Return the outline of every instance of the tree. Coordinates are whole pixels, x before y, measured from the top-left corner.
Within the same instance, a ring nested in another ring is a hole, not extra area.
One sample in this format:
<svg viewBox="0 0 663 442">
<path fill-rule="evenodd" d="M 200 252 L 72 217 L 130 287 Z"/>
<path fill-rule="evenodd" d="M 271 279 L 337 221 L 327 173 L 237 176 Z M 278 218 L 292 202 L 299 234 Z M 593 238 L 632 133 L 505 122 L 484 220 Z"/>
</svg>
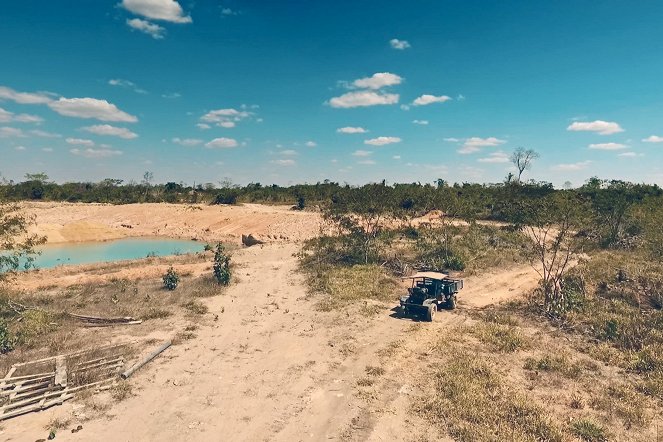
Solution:
<svg viewBox="0 0 663 442">
<path fill-rule="evenodd" d="M 153 173 L 149 171 L 145 171 L 143 175 L 143 179 L 141 182 L 142 185 L 145 186 L 145 201 L 147 201 L 149 194 L 149 192 L 153 178 Z"/>
<path fill-rule="evenodd" d="M 539 158 L 539 154 L 535 150 L 531 149 L 526 149 L 523 147 L 519 147 L 515 149 L 510 158 L 511 161 L 518 170 L 517 182 L 520 183 L 522 174 L 524 171 L 530 169 L 533 161 Z"/>
<path fill-rule="evenodd" d="M 531 264 L 541 277 L 541 288 L 544 298 L 544 306 L 549 315 L 560 316 L 564 314 L 568 308 L 569 304 L 563 284 L 565 274 L 572 262 L 582 250 L 584 243 L 582 237 L 576 235 L 576 231 L 585 224 L 589 208 L 584 200 L 568 192 L 558 192 L 545 197 L 525 201 L 516 209 L 522 216 L 520 225 L 532 240 L 530 255 Z"/>
<path fill-rule="evenodd" d="M 225 253 L 225 249 L 221 243 L 217 243 L 214 256 L 213 267 L 213 273 L 218 283 L 225 286 L 229 284 L 231 276 L 230 264 L 230 257 Z"/>
<path fill-rule="evenodd" d="M 0 248 L 3 252 L 0 255 L 0 282 L 4 281 L 14 272 L 21 268 L 28 269 L 33 266 L 35 256 L 36 252 L 35 247 L 45 242 L 46 238 L 29 232 L 29 228 L 34 222 L 34 218 L 25 215 L 17 204 L 9 203 L 0 203 Z"/>
</svg>

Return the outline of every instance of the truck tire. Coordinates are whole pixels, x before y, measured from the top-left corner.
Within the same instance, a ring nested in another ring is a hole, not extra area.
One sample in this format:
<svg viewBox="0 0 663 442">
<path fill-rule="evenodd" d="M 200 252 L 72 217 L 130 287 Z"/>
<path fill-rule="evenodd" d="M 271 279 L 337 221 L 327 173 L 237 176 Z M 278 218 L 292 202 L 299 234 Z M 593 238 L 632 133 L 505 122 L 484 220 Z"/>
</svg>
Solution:
<svg viewBox="0 0 663 442">
<path fill-rule="evenodd" d="M 434 320 L 435 314 L 437 309 L 435 304 L 433 303 L 431 303 L 428 307 L 428 309 L 426 315 L 426 319 L 428 322 L 432 322 Z"/>
</svg>

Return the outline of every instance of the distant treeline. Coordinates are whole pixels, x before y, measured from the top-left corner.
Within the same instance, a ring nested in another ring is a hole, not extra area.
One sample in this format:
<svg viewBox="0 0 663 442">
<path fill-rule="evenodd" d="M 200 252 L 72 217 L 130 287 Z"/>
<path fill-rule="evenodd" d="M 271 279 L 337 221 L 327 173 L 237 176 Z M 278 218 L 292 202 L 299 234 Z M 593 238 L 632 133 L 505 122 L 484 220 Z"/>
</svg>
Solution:
<svg viewBox="0 0 663 442">
<path fill-rule="evenodd" d="M 341 184 L 327 180 L 313 184 L 301 184 L 289 186 L 267 185 L 252 183 L 245 186 L 226 184 L 219 188 L 209 183 L 193 186 L 172 182 L 161 184 L 151 184 L 151 174 L 146 173 L 144 181 L 125 183 L 117 179 L 106 179 L 99 182 L 76 182 L 60 184 L 50 182 L 45 174 L 29 174 L 23 182 L 0 182 L 0 201 L 22 201 L 31 200 L 120 204 L 151 202 L 227 204 L 246 203 L 289 204 L 301 208 L 330 204 L 340 207 L 347 206 L 348 211 L 355 211 L 351 206 L 362 206 L 369 210 L 388 210 L 410 216 L 437 209 L 452 215 L 470 219 L 483 219 L 506 220 L 519 202 L 546 197 L 557 192 L 574 194 L 590 203 L 598 211 L 614 211 L 617 217 L 630 206 L 650 199 L 663 197 L 663 191 L 658 185 L 638 184 L 622 181 L 592 178 L 579 188 L 559 190 L 549 183 L 531 181 L 524 183 L 512 182 L 492 184 L 462 183 L 451 184 L 441 179 L 431 184 L 412 183 L 387 185 L 383 182 L 356 186 Z"/>
</svg>

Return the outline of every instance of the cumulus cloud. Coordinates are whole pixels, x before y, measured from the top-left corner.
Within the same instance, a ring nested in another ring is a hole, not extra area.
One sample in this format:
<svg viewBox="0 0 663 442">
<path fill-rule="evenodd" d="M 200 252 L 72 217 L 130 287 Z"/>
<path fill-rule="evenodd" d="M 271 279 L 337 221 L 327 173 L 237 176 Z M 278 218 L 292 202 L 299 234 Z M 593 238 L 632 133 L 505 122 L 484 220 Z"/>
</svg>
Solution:
<svg viewBox="0 0 663 442">
<path fill-rule="evenodd" d="M 15 138 L 13 137 L 21 138 L 26 136 L 22 130 L 17 128 L 9 127 L 0 127 L 0 138 Z"/>
<path fill-rule="evenodd" d="M 27 123 L 38 123 L 44 120 L 40 117 L 35 115 L 25 114 L 15 114 L 4 109 L 0 107 L 0 123 L 8 123 L 12 122 Z"/>
<path fill-rule="evenodd" d="M 362 150 L 357 150 L 351 155 L 359 157 L 366 157 L 372 155 L 373 152 L 372 151 Z"/>
<path fill-rule="evenodd" d="M 651 143 L 663 143 L 663 137 L 654 135 L 652 135 L 644 139 L 642 139 L 642 142 Z"/>
<path fill-rule="evenodd" d="M 195 126 L 202 130 L 206 130 L 211 129 L 211 126 L 209 124 L 203 123 L 199 123 Z"/>
<path fill-rule="evenodd" d="M 424 94 L 417 98 L 413 101 L 412 105 L 417 106 L 429 105 L 435 103 L 443 103 L 452 99 L 451 97 L 444 95 L 440 96 L 436 96 L 428 94 Z"/>
<path fill-rule="evenodd" d="M 604 143 L 592 144 L 588 145 L 589 149 L 600 150 L 620 150 L 629 147 L 623 144 L 619 143 L 609 142 L 611 143 Z"/>
<path fill-rule="evenodd" d="M 317 143 L 313 141 L 307 141 L 305 144 L 305 146 L 310 147 L 316 147 L 317 145 Z"/>
<path fill-rule="evenodd" d="M 558 164 L 551 167 L 552 170 L 557 171 L 578 171 L 583 170 L 590 166 L 592 162 L 589 160 L 585 160 L 587 161 L 575 162 L 577 163 Z"/>
<path fill-rule="evenodd" d="M 297 155 L 297 153 L 296 151 L 291 149 L 286 149 L 288 150 L 284 150 L 277 152 L 281 155 L 288 156 L 293 156 Z"/>
<path fill-rule="evenodd" d="M 409 42 L 405 40 L 400 40 L 396 38 L 389 40 L 390 45 L 393 49 L 402 50 L 404 50 L 410 48 L 411 46 Z"/>
<path fill-rule="evenodd" d="M 205 144 L 205 147 L 210 148 L 233 148 L 239 146 L 238 142 L 234 139 L 221 137 L 222 138 L 216 138 L 212 140 Z"/>
<path fill-rule="evenodd" d="M 368 132 L 367 130 L 361 127 L 351 127 L 347 126 L 349 127 L 343 127 L 336 130 L 337 133 L 349 134 L 364 133 Z"/>
<path fill-rule="evenodd" d="M 291 159 L 279 159 L 275 160 L 272 160 L 271 163 L 282 166 L 292 166 L 296 164 L 295 160 Z"/>
<path fill-rule="evenodd" d="M 82 130 L 99 135 L 110 136 L 116 136 L 125 139 L 133 139 L 138 137 L 138 135 L 130 130 L 125 128 L 112 126 L 107 124 L 102 125 L 98 125 L 88 126 L 80 129 Z"/>
<path fill-rule="evenodd" d="M 154 23 L 141 19 L 135 18 L 133 19 L 127 19 L 126 23 L 131 28 L 152 36 L 155 39 L 163 39 L 166 32 L 165 28 Z"/>
<path fill-rule="evenodd" d="M 379 105 L 389 105 L 398 103 L 399 99 L 399 95 L 397 94 L 374 92 L 376 91 L 356 91 L 354 92 L 349 92 L 338 97 L 332 98 L 329 102 L 330 105 L 335 108 L 346 108 L 363 107 Z"/>
<path fill-rule="evenodd" d="M 395 155 L 391 157 L 393 158 L 392 159 L 396 160 L 400 160 L 401 159 L 401 155 Z"/>
<path fill-rule="evenodd" d="M 47 152 L 48 153 L 53 152 L 53 148 L 47 147 L 45 147 L 41 149 L 43 152 Z"/>
<path fill-rule="evenodd" d="M 102 121 L 125 122 L 135 122 L 139 120 L 136 117 L 118 109 L 115 105 L 103 100 L 91 98 L 72 98 L 70 99 L 61 97 L 57 101 L 53 101 L 47 104 L 50 108 L 61 115 L 72 117 L 90 119 L 88 118 L 97 119 Z"/>
<path fill-rule="evenodd" d="M 619 153 L 618 156 L 621 157 L 640 157 L 645 155 L 641 154 L 639 154 L 635 152 L 629 151 L 631 152 L 627 152 Z"/>
<path fill-rule="evenodd" d="M 507 163 L 510 161 L 509 156 L 508 154 L 502 151 L 492 153 L 488 156 L 483 158 L 480 158 L 476 161 L 480 162 L 485 163 Z"/>
<path fill-rule="evenodd" d="M 429 121 L 427 120 L 416 120 L 416 119 L 412 121 L 414 124 L 423 125 L 428 125 L 429 123 Z"/>
<path fill-rule="evenodd" d="M 35 136 L 46 138 L 61 138 L 62 136 L 61 134 L 48 132 L 46 131 L 35 129 L 36 130 L 31 130 L 30 133 L 31 134 Z"/>
<path fill-rule="evenodd" d="M 205 122 L 201 124 L 212 123 L 220 127 L 228 128 L 232 128 L 236 126 L 236 123 L 240 122 L 254 115 L 253 113 L 243 109 L 239 110 L 232 108 L 228 108 L 224 109 L 219 109 L 211 111 L 201 117 L 200 120 Z M 205 129 L 210 127 L 202 127 L 198 125 L 199 128 Z"/>
<path fill-rule="evenodd" d="M 137 93 L 144 94 L 148 92 L 143 89 L 139 88 L 136 84 L 131 81 L 122 79 L 111 79 L 108 83 L 109 85 L 119 87 L 130 89 Z"/>
<path fill-rule="evenodd" d="M 184 138 L 184 139 L 177 137 L 171 139 L 171 141 L 176 144 L 187 147 L 192 147 L 200 144 L 204 141 L 203 140 L 191 138 Z"/>
<path fill-rule="evenodd" d="M 123 0 L 121 6 L 132 13 L 143 16 L 150 19 L 159 20 L 176 23 L 192 23 L 191 16 L 185 16 L 182 8 L 178 2 L 174 0 Z"/>
<path fill-rule="evenodd" d="M 73 145 L 93 147 L 96 144 L 91 140 L 87 139 L 71 138 L 67 138 L 65 141 L 69 144 Z"/>
<path fill-rule="evenodd" d="M 387 136 L 381 136 L 371 139 L 366 140 L 365 139 L 364 144 L 376 146 L 381 146 L 389 144 L 398 143 L 402 141 L 401 138 L 397 137 Z"/>
<path fill-rule="evenodd" d="M 371 89 L 375 90 L 380 89 L 384 87 L 397 85 L 401 83 L 403 79 L 398 75 L 391 73 L 385 72 L 383 73 L 374 73 L 371 77 L 367 77 L 355 80 L 352 84 L 353 87 L 361 89 Z"/>
<path fill-rule="evenodd" d="M 569 131 L 586 131 L 595 132 L 602 135 L 608 135 L 625 131 L 623 130 L 618 123 L 614 122 L 610 122 L 599 120 L 591 122 L 582 122 L 578 121 L 574 122 L 566 128 Z"/>
<path fill-rule="evenodd" d="M 357 164 L 366 165 L 373 165 L 377 163 L 374 160 L 366 159 L 364 160 L 357 161 Z"/>
<path fill-rule="evenodd" d="M 122 151 L 118 150 L 114 150 L 105 148 L 97 149 L 92 148 L 82 149 L 74 148 L 69 150 L 73 155 L 82 156 L 86 158 L 106 158 L 115 156 L 122 155 Z"/>
<path fill-rule="evenodd" d="M 32 93 L 18 92 L 8 87 L 0 86 L 0 100 L 10 100 L 20 104 L 44 104 L 48 103 L 53 100 L 50 95 L 42 92 Z"/>
<path fill-rule="evenodd" d="M 28 149 L 24 146 L 20 145 L 13 148 L 17 151 L 24 151 Z"/>
<path fill-rule="evenodd" d="M 463 154 L 469 154 L 477 152 L 484 147 L 494 147 L 506 143 L 506 141 L 493 137 L 484 138 L 476 137 L 472 137 L 465 140 L 462 146 L 458 151 L 458 153 Z"/>
</svg>

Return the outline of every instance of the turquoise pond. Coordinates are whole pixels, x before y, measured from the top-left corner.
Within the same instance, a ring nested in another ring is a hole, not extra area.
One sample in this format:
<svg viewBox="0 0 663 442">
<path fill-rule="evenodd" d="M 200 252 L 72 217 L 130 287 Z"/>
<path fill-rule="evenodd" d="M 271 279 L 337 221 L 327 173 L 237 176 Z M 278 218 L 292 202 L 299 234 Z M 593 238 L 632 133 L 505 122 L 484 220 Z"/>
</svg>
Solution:
<svg viewBox="0 0 663 442">
<path fill-rule="evenodd" d="M 45 245 L 38 248 L 42 253 L 36 257 L 35 266 L 42 269 L 50 268 L 62 265 L 71 265 L 118 261 L 145 258 L 149 256 L 165 256 L 199 252 L 204 250 L 205 243 L 196 241 L 165 238 L 128 238 L 116 240 L 100 242 L 70 243 Z"/>
</svg>

